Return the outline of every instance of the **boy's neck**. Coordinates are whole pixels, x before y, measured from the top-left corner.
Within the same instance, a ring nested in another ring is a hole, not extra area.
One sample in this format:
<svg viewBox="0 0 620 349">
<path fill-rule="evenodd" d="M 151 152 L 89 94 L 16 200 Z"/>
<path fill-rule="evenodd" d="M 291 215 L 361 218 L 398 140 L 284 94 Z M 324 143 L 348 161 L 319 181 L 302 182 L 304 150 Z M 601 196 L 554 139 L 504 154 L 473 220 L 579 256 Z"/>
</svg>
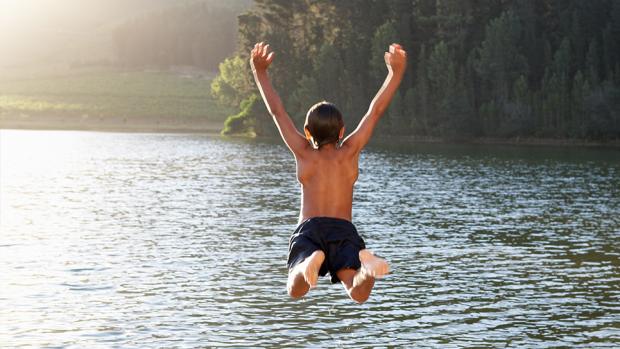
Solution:
<svg viewBox="0 0 620 349">
<path fill-rule="evenodd" d="M 338 143 L 339 142 L 333 142 L 335 143 L 331 143 L 325 144 L 320 146 L 317 150 L 335 150 L 339 148 Z"/>
</svg>

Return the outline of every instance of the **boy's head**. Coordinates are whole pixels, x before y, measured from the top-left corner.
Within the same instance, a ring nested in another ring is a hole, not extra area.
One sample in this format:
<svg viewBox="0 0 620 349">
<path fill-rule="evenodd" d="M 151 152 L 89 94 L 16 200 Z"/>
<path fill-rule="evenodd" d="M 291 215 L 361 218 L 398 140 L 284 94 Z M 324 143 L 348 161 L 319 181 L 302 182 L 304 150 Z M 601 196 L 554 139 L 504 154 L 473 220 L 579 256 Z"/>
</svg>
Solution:
<svg viewBox="0 0 620 349">
<path fill-rule="evenodd" d="M 344 122 L 341 114 L 334 104 L 324 101 L 322 101 L 312 106 L 307 113 L 304 128 L 306 138 L 318 148 L 323 145 L 333 143 L 338 143 L 344 134 Z"/>
</svg>

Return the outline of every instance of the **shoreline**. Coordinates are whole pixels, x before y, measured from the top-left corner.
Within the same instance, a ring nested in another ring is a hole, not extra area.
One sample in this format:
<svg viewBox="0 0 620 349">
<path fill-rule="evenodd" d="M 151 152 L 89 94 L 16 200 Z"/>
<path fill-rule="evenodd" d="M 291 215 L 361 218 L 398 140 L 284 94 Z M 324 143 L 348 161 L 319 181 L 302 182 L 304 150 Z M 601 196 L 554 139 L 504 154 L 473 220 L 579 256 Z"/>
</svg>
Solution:
<svg viewBox="0 0 620 349">
<path fill-rule="evenodd" d="M 0 114 L 0 130 L 10 129 L 12 130 L 65 131 L 83 131 L 106 132 L 133 133 L 192 133 L 219 134 L 224 125 L 224 121 L 215 121 L 204 118 L 191 118 L 177 119 L 165 117 L 62 117 L 47 116 L 43 121 L 41 117 L 37 117 L 3 118 Z"/>
<path fill-rule="evenodd" d="M 466 139 L 445 139 L 429 137 L 421 137 L 409 138 L 400 136 L 390 137 L 391 138 L 381 137 L 376 138 L 380 142 L 390 142 L 396 145 L 409 143 L 426 144 L 442 144 L 465 145 L 493 145 L 533 147 L 539 146 L 552 147 L 586 147 L 593 148 L 597 147 L 620 148 L 620 139 L 607 141 L 593 141 L 578 139 L 533 138 L 535 137 L 519 138 L 489 138 L 485 137 Z"/>
<path fill-rule="evenodd" d="M 224 121 L 215 121 L 198 118 L 185 119 L 133 117 L 128 118 L 120 117 L 113 118 L 65 117 L 46 117 L 45 121 L 37 117 L 3 118 L 0 114 L 0 130 L 77 131 L 111 132 L 128 133 L 200 133 L 212 135 L 219 135 L 224 125 Z M 581 147 L 595 148 L 593 147 L 620 148 L 620 139 L 608 141 L 592 141 L 575 139 L 529 138 L 497 138 L 445 139 L 430 137 L 414 137 L 395 136 L 391 137 L 377 137 L 370 143 L 381 144 L 391 144 L 395 146 L 411 144 L 443 144 L 466 145 L 496 145 L 521 146 Z M 245 135 L 229 135 L 228 137 L 271 139 L 267 137 L 249 137 Z"/>
</svg>

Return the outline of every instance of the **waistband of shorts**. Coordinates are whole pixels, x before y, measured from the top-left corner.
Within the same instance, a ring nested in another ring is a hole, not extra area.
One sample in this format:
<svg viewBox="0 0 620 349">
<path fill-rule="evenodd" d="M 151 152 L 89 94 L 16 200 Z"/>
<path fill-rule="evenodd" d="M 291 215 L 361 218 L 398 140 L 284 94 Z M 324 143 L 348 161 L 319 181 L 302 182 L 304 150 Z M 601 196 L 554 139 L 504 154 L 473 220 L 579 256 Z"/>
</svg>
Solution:
<svg viewBox="0 0 620 349">
<path fill-rule="evenodd" d="M 327 222 L 341 224 L 347 224 L 354 225 L 352 222 L 346 219 L 334 217 L 324 216 L 314 216 L 306 219 L 297 225 L 300 226 L 306 223 L 311 221 L 320 222 Z"/>
</svg>

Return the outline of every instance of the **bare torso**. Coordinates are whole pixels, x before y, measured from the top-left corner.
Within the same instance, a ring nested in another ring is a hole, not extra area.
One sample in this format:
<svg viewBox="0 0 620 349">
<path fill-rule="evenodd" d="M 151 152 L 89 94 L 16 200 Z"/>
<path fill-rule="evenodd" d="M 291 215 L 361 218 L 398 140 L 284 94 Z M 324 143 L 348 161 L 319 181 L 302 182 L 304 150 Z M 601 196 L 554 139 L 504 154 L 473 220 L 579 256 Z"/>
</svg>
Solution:
<svg viewBox="0 0 620 349">
<path fill-rule="evenodd" d="M 300 217 L 300 222 L 312 217 L 331 217 L 345 219 L 351 221 L 352 213 L 353 188 L 358 176 L 358 163 L 359 153 L 353 151 L 345 145 L 338 148 L 333 144 L 323 145 L 320 149 L 307 151 L 303 157 L 297 158 L 297 178 L 301 185 L 302 193 Z"/>
</svg>

